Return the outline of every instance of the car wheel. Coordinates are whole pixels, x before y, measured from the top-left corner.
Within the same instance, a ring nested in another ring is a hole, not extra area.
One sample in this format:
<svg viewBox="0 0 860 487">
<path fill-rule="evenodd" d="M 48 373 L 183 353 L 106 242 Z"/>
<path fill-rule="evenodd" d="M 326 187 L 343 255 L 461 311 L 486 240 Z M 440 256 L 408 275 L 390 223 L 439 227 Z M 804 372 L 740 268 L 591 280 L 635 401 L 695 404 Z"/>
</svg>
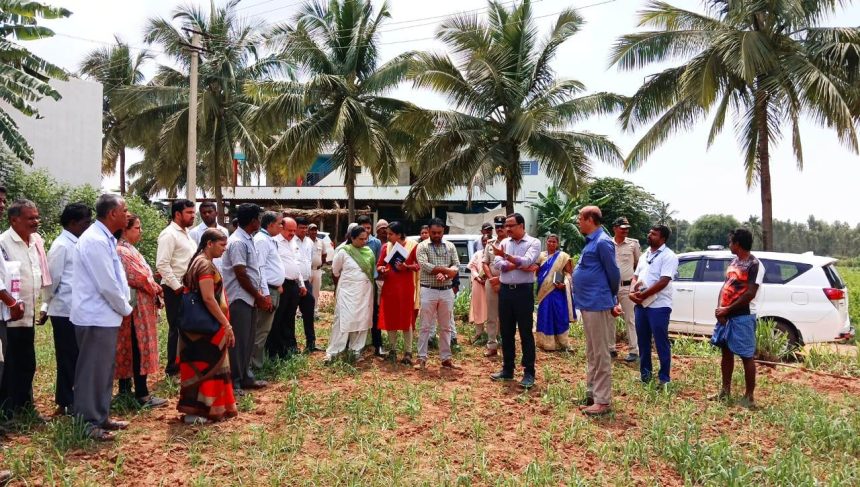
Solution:
<svg viewBox="0 0 860 487">
<path fill-rule="evenodd" d="M 795 353 L 802 345 L 801 340 L 798 332 L 794 326 L 785 320 L 775 319 L 775 326 L 776 332 L 785 334 L 788 339 L 788 351 L 787 358 L 790 359 L 797 358 Z"/>
</svg>

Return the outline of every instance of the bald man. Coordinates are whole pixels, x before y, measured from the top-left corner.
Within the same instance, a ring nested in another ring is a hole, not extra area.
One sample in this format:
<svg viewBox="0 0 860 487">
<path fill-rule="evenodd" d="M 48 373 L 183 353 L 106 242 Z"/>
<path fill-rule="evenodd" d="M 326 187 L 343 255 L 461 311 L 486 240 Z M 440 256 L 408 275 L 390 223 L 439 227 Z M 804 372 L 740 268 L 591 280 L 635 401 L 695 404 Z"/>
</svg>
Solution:
<svg viewBox="0 0 860 487">
<path fill-rule="evenodd" d="M 582 410 L 586 415 L 595 416 L 610 413 L 612 360 L 609 348 L 609 330 L 614 328 L 615 317 L 621 314 L 617 299 L 621 276 L 615 257 L 615 245 L 610 237 L 603 231 L 601 210 L 595 206 L 588 206 L 581 209 L 578 218 L 578 222 L 581 233 L 587 238 L 574 272 L 574 294 L 577 306 L 581 311 L 586 343 L 587 375 L 586 397 L 582 405 Z"/>
</svg>

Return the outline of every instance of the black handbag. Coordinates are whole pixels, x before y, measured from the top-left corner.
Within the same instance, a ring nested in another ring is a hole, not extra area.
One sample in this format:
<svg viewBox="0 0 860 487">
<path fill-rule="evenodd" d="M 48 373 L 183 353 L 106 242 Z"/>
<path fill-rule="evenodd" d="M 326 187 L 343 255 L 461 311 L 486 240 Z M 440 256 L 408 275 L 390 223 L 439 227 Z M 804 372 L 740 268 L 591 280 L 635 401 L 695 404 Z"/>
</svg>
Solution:
<svg viewBox="0 0 860 487">
<path fill-rule="evenodd" d="M 206 307 L 206 306 L 199 291 L 188 291 L 181 296 L 180 311 L 179 330 L 183 332 L 202 334 L 214 334 L 220 329 L 221 325 Z"/>
</svg>

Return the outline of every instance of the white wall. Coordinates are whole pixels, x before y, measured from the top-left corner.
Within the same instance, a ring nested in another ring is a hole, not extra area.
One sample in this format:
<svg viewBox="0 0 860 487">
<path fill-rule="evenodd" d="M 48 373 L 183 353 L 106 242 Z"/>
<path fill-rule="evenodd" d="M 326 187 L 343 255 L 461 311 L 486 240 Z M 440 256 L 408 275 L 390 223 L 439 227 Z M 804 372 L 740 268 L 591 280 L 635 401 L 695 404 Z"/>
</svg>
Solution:
<svg viewBox="0 0 860 487">
<path fill-rule="evenodd" d="M 42 118 L 27 117 L 13 109 L 5 108 L 19 126 L 19 130 L 35 151 L 35 159 L 34 168 L 44 168 L 58 181 L 72 185 L 90 184 L 98 188 L 101 183 L 102 97 L 102 84 L 73 78 L 68 81 L 51 80 L 51 84 L 62 96 L 59 102 L 47 97 L 36 104 Z"/>
</svg>

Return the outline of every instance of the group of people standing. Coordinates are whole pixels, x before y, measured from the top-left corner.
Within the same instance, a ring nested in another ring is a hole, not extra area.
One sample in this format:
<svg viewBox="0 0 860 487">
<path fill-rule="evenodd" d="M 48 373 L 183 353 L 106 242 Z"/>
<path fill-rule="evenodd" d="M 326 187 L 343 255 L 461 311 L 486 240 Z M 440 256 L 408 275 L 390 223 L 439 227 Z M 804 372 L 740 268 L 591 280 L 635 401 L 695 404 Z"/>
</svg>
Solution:
<svg viewBox="0 0 860 487">
<path fill-rule="evenodd" d="M 581 410 L 588 415 L 603 415 L 611 410 L 611 363 L 616 356 L 616 320 L 623 316 L 628 334 L 628 353 L 624 360 L 629 363 L 638 362 L 641 381 L 649 384 L 655 377 L 651 354 L 652 346 L 656 349 L 659 365 L 656 377 L 661 388 L 671 381 L 671 350 L 668 331 L 673 299 L 672 282 L 677 276 L 678 258 L 666 244 L 671 232 L 665 225 L 653 225 L 647 236 L 647 250 L 643 256 L 638 240 L 628 238 L 630 225 L 623 216 L 613 222 L 613 238 L 604 231 L 601 210 L 595 206 L 586 206 L 578 214 L 578 225 L 585 238 L 585 245 L 575 266 L 569 255 L 559 249 L 559 237 L 553 234 L 546 236 L 546 252 L 540 252 L 540 241 L 525 234 L 523 218 L 517 214 L 494 218 L 496 238 L 491 238 L 492 226 L 484 224 L 480 243 L 469 265 L 472 281 L 470 320 L 475 324 L 476 334 L 472 343 L 486 343 L 485 357 L 497 355 L 497 332 L 502 332 L 503 369 L 490 376 L 495 381 L 513 380 L 515 356 L 514 333 L 519 332 L 522 349 L 523 387 L 532 387 L 535 381 L 535 347 L 550 351 L 567 350 L 570 322 L 577 320 L 577 309 L 585 334 L 587 366 L 586 395 L 581 402 Z M 753 237 L 748 230 L 738 229 L 729 234 L 729 248 L 737 256 L 729 268 L 715 315 L 717 322 L 712 343 L 723 350 L 723 386 L 716 398 L 726 398 L 730 393 L 734 354 L 742 357 L 747 387 L 742 401 L 752 405 L 755 385 L 755 296 L 762 277 L 761 264 L 750 253 Z M 537 285 L 536 338 L 533 334 L 534 281 Z"/>
<path fill-rule="evenodd" d="M 34 325 L 51 320 L 57 361 L 56 394 L 57 414 L 74 414 L 85 420 L 90 437 L 106 441 L 129 423 L 109 419 L 114 380 L 143 407 L 160 407 L 168 401 L 150 394 L 146 377 L 158 371 L 158 314 L 164 307 L 168 324 L 166 375 L 179 377 L 180 395 L 177 407 L 186 423 L 197 424 L 237 415 L 236 397 L 268 385 L 255 377 L 266 357 L 287 358 L 299 351 L 295 330 L 297 312 L 302 315 L 306 353 L 318 352 L 314 323 L 323 264 L 330 259 L 336 287 L 334 317 L 325 362 L 348 350 L 359 360 L 370 333 L 375 355 L 396 361 L 401 347 L 401 363 L 427 368 L 429 341 L 438 328 L 440 367 L 452 369 L 453 308 L 460 263 L 455 245 L 444 239 L 445 223 L 435 218 L 422 231 L 422 241 L 408 240 L 403 223 L 379 220 L 372 235 L 370 218 L 363 217 L 349 226 L 346 241 L 335 249 L 318 236 L 316 225 L 250 204 L 238 205 L 234 233 L 217 224 L 217 208 L 210 202 L 200 204 L 201 224 L 194 228 L 195 203 L 178 199 L 170 207 L 170 224 L 159 234 L 155 274 L 136 247 L 141 238 L 141 221 L 118 195 L 102 194 L 95 204 L 95 222 L 90 207 L 77 202 L 66 206 L 61 215 L 62 232 L 46 252 L 39 233 L 39 209 L 29 200 L 17 200 L 6 209 L 6 190 L 0 186 L 0 211 L 6 211 L 11 227 L 0 235 L 3 262 L 0 272 L 0 406 L 7 416 L 34 409 L 33 378 L 36 370 Z M 628 362 L 639 361 L 641 380 L 649 383 L 654 375 L 650 352 L 653 342 L 659 358 L 658 380 L 662 386 L 670 381 L 671 361 L 668 328 L 678 258 L 666 245 L 670 230 L 660 224 L 650 229 L 645 255 L 627 234 L 629 223 L 623 218 L 614 221 L 614 239 L 604 232 L 600 209 L 591 205 L 580 210 L 578 224 L 587 241 L 575 266 L 555 235 L 548 235 L 544 253 L 539 240 L 526 233 L 524 217 L 516 212 L 482 227 L 483 236 L 470 264 L 473 288 L 470 318 L 477 326 L 473 343 L 486 344 L 486 357 L 497 356 L 501 337 L 502 369 L 490 376 L 497 381 L 514 380 L 517 332 L 521 342 L 522 387 L 535 385 L 535 349 L 567 350 L 570 323 L 579 315 L 586 335 L 587 386 L 582 408 L 587 415 L 606 414 L 611 404 L 611 364 L 615 348 L 615 320 L 623 315 L 629 334 Z M 755 295 L 765 271 L 750 252 L 752 235 L 740 228 L 730 234 L 730 248 L 737 256 L 730 266 L 715 314 L 716 326 L 713 343 L 723 349 L 723 386 L 718 398 L 729 396 L 734 354 L 742 357 L 748 384 L 744 398 L 752 405 L 755 382 Z M 212 332 L 189 331 L 182 309 L 190 293 L 198 297 L 218 328 Z M 413 334 L 419 317 L 417 361 L 413 361 Z M 383 351 L 382 330 L 388 333 L 390 351 Z M 40 293 L 44 302 L 39 314 L 34 311 Z M 535 298 L 537 302 L 537 337 L 534 333 Z"/>
</svg>

